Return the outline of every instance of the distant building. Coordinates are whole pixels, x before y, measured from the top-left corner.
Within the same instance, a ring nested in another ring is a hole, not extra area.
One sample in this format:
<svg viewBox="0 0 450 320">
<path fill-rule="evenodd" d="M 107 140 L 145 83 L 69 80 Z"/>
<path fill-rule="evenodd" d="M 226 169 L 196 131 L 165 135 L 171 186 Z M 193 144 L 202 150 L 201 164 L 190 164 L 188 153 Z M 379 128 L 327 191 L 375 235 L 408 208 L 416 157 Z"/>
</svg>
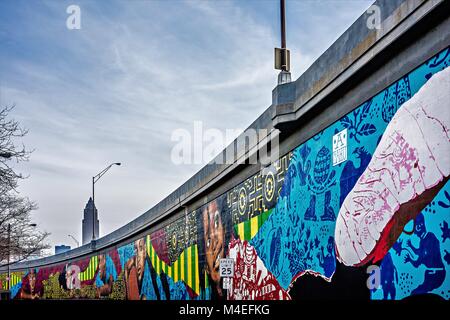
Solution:
<svg viewBox="0 0 450 320">
<path fill-rule="evenodd" d="M 99 239 L 99 226 L 98 213 L 93 202 L 92 198 L 89 198 L 84 210 L 84 214 L 82 222 L 82 244 L 84 245 L 92 241 L 93 231 L 95 235 L 95 239 Z"/>
<path fill-rule="evenodd" d="M 55 255 L 58 254 L 71 250 L 71 247 L 70 246 L 62 245 L 56 245 L 55 248 Z"/>
</svg>

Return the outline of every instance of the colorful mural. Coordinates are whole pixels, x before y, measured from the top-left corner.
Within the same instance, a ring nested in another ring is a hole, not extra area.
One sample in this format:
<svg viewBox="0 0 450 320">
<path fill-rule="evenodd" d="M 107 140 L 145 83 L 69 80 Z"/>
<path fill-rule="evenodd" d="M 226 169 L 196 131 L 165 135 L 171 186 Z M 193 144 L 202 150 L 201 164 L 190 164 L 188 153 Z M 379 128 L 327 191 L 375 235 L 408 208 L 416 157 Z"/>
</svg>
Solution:
<svg viewBox="0 0 450 320">
<path fill-rule="evenodd" d="M 424 205 L 430 201 L 442 187 L 450 173 L 450 117 L 442 116 L 448 109 L 450 82 L 449 70 L 446 69 L 432 77 L 427 85 L 408 101 L 401 106 L 384 131 L 370 162 L 342 204 L 336 225 L 336 247 L 339 260 L 348 265 L 356 265 L 365 264 L 371 260 L 380 261 L 401 233 L 405 224 L 416 216 Z"/>
<path fill-rule="evenodd" d="M 450 116 L 449 112 L 450 90 L 450 49 L 447 48 L 275 162 L 212 201 L 166 225 L 130 243 L 109 249 L 99 254 L 63 264 L 13 272 L 10 284 L 13 298 L 18 299 L 221 300 L 295 299 L 312 277 L 317 285 L 327 287 L 320 295 L 325 298 L 335 297 L 347 289 L 342 279 L 351 278 L 351 272 L 375 267 L 379 269 L 377 286 L 369 287 L 364 280 L 360 283 L 371 299 L 401 299 L 416 295 L 431 294 L 446 299 L 450 298 L 450 152 Z M 221 258 L 231 258 L 234 262 L 232 279 L 224 280 L 219 271 Z M 9 288 L 5 274 L 0 274 L 0 284 L 3 289 Z"/>
<path fill-rule="evenodd" d="M 381 287 L 371 292 L 372 299 L 401 299 L 412 295 L 428 293 L 440 295 L 446 299 L 450 299 L 450 276 L 448 276 L 450 260 L 450 230 L 448 226 L 450 202 L 450 182 L 448 181 L 431 202 L 417 215 L 415 219 L 408 222 L 404 228 L 404 232 L 398 238 L 383 258 L 380 266 L 381 280 Z"/>
</svg>

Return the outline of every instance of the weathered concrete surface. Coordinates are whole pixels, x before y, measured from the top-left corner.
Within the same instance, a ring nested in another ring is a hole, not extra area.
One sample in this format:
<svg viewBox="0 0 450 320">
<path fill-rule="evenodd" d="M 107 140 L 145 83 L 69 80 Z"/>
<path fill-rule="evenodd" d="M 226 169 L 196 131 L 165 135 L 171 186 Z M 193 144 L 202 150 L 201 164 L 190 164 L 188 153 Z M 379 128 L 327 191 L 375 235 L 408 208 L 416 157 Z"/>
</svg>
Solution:
<svg viewBox="0 0 450 320">
<path fill-rule="evenodd" d="M 366 28 L 366 18 L 364 14 L 300 77 L 294 82 L 276 87 L 273 91 L 273 104 L 251 124 L 248 128 L 265 129 L 280 134 L 280 154 L 285 154 L 399 78 L 439 51 L 450 45 L 450 21 L 448 14 L 449 1 L 435 0 L 379 0 L 374 3 L 381 7 L 382 19 L 382 29 L 375 31 Z M 228 190 L 259 170 L 259 165 L 247 165 L 235 163 L 231 164 L 208 164 L 176 190 L 152 208 L 131 222 L 92 243 L 55 256 L 19 263 L 12 266 L 12 270 L 58 263 L 88 254 L 138 238 L 145 232 L 175 219 L 181 215 L 196 208 Z M 230 147 L 236 152 L 236 140 Z M 248 157 L 248 151 L 241 158 Z M 254 145 L 248 149 L 256 150 Z M 276 127 L 281 129 L 281 134 Z"/>
</svg>

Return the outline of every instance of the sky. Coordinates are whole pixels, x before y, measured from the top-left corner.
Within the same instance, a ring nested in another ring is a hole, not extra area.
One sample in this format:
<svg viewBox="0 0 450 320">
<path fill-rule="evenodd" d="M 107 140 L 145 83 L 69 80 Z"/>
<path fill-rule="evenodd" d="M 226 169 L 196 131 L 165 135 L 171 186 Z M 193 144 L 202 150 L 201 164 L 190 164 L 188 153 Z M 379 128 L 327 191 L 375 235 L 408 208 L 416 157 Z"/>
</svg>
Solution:
<svg viewBox="0 0 450 320">
<path fill-rule="evenodd" d="M 0 6 L 0 106 L 16 105 L 10 116 L 30 131 L 20 142 L 33 151 L 28 162 L 12 165 L 29 178 L 20 182 L 18 192 L 39 204 L 32 216 L 39 228 L 51 233 L 48 241 L 52 247 L 46 254 L 53 254 L 53 245 L 64 244 L 76 247 L 76 243 L 68 235 L 72 235 L 81 242 L 81 222 L 85 205 L 92 192 L 92 177 L 113 162 L 122 162 L 121 167 L 115 166 L 96 183 L 95 200 L 99 215 L 101 236 L 112 232 L 148 210 L 186 181 L 206 163 L 174 164 L 170 153 L 176 143 L 170 139 L 174 131 L 181 129 L 193 132 L 194 122 L 201 121 L 203 129 L 243 130 L 271 105 L 271 93 L 276 84 L 278 72 L 273 68 L 273 47 L 280 47 L 279 24 L 279 0 L 206 1 L 156 0 L 101 1 L 97 0 L 46 1 L 2 0 Z M 292 79 L 297 79 L 370 5 L 374 0 L 286 0 L 287 46 L 290 50 Z M 66 25 L 68 5 L 79 5 L 81 29 L 69 30 Z"/>
</svg>

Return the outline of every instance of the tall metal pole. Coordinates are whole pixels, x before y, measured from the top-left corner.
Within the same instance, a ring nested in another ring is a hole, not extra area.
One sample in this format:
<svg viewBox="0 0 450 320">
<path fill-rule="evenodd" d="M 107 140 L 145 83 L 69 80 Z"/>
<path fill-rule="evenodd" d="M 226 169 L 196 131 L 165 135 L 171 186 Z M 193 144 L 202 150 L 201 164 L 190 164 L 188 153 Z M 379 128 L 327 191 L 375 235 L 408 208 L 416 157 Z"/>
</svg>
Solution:
<svg viewBox="0 0 450 320">
<path fill-rule="evenodd" d="M 93 177 L 92 180 L 92 214 L 93 212 L 92 216 L 93 224 L 92 222 L 93 227 L 92 229 L 93 233 L 92 236 L 92 240 L 95 240 L 95 193 L 94 189 L 95 183 L 95 177 Z"/>
<path fill-rule="evenodd" d="M 95 194 L 95 183 L 110 169 L 113 165 L 117 165 L 119 166 L 122 164 L 118 162 L 111 164 L 99 173 L 96 176 L 92 177 L 92 200 L 93 224 L 92 230 L 93 232 L 92 236 L 92 240 L 95 240 Z"/>
<path fill-rule="evenodd" d="M 8 248 L 7 265 L 7 270 L 8 280 L 7 284 L 8 286 L 8 290 L 10 290 L 10 277 L 11 279 L 10 270 L 10 256 L 11 252 L 10 243 L 11 225 L 12 224 L 8 223 L 8 227 L 7 231 L 8 235 Z"/>
<path fill-rule="evenodd" d="M 79 246 L 79 242 L 73 235 L 69 234 L 68 236 L 74 240 L 76 243 L 78 248 Z"/>
<path fill-rule="evenodd" d="M 280 0 L 280 20 L 281 42 L 281 48 L 275 48 L 275 69 L 281 70 L 278 76 L 278 85 L 279 85 L 291 82 L 291 75 L 289 71 L 290 69 L 290 53 L 286 46 L 286 13 L 285 15 L 286 8 L 285 4 L 286 4 L 285 0 Z"/>
<path fill-rule="evenodd" d="M 285 20 L 285 0 L 280 0 L 280 13 L 281 31 L 281 48 L 284 49 L 286 48 L 286 39 Z"/>
</svg>

